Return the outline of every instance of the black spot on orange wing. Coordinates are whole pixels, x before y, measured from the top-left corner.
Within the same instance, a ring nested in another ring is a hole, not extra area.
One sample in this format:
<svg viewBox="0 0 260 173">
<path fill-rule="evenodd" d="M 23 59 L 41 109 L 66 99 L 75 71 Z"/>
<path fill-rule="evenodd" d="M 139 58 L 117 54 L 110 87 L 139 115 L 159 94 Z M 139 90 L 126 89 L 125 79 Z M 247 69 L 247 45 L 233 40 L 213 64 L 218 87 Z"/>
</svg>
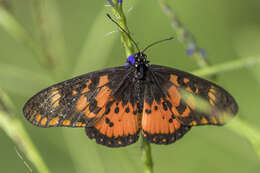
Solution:
<svg viewBox="0 0 260 173">
<path fill-rule="evenodd" d="M 237 104 L 232 96 L 226 91 L 222 88 L 213 83 L 201 78 L 195 76 L 191 74 L 181 71 L 167 67 L 162 66 L 152 65 L 151 70 L 156 78 L 164 94 L 169 97 L 171 102 L 175 109 L 175 114 L 178 120 L 180 120 L 182 124 L 190 126 L 199 125 L 223 125 L 228 118 L 228 114 L 231 116 L 235 116 L 238 110 Z M 194 101 L 196 97 L 201 99 L 208 103 L 208 111 L 201 111 L 198 104 Z M 182 91 L 189 93 L 191 94 L 185 101 Z"/>
<path fill-rule="evenodd" d="M 187 125 L 182 125 L 180 121 L 176 118 L 171 109 L 173 107 L 164 95 L 156 85 L 154 80 L 150 80 L 145 88 L 143 113 L 142 120 L 142 135 L 145 140 L 152 143 L 159 144 L 168 144 L 172 143 L 181 138 L 184 134 L 188 132 L 191 127 Z"/>
<path fill-rule="evenodd" d="M 137 106 L 137 96 L 135 90 L 135 83 L 130 79 L 134 76 L 128 76 L 123 82 L 122 79 L 117 81 L 122 81 L 122 85 L 116 89 L 112 89 L 116 92 L 113 92 L 113 100 L 109 101 L 102 109 L 101 112 L 104 112 L 102 118 L 97 121 L 91 126 L 86 126 L 86 133 L 91 139 L 95 139 L 97 143 L 110 147 L 117 147 L 126 146 L 136 142 L 138 140 L 140 128 L 140 118 L 137 114 L 138 109 Z"/>
<path fill-rule="evenodd" d="M 111 68 L 100 71 L 93 72 L 85 74 L 63 82 L 57 84 L 43 90 L 38 93 L 28 100 L 23 109 L 24 116 L 33 124 L 37 126 L 44 127 L 62 126 L 73 127 L 83 127 L 92 125 L 96 121 L 101 118 L 103 109 L 101 109 L 109 100 L 112 95 L 113 90 L 119 86 L 118 81 L 121 81 L 128 72 L 128 67 L 123 66 L 121 67 Z"/>
<path fill-rule="evenodd" d="M 91 139 L 95 139 L 97 143 L 110 147 L 117 147 L 126 146 L 136 142 L 138 140 L 140 128 L 139 123 L 139 119 L 133 112 L 137 109 L 137 105 L 132 105 L 130 102 L 124 105 L 122 101 L 116 102 L 118 101 L 113 101 L 112 104 L 107 104 L 105 108 L 103 109 L 108 110 L 112 110 L 114 111 L 109 111 L 98 121 L 96 123 L 93 127 L 86 127 L 86 133 Z M 115 114 L 114 110 L 117 108 L 118 111 Z"/>
</svg>

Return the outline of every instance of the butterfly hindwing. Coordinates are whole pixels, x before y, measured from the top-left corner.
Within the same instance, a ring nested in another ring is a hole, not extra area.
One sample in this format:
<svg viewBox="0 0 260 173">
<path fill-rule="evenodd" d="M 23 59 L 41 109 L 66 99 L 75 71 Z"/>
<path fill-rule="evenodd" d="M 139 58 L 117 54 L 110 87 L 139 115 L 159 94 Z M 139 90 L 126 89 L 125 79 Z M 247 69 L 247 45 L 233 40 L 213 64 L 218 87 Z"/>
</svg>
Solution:
<svg viewBox="0 0 260 173">
<path fill-rule="evenodd" d="M 185 133 L 189 131 L 191 127 L 187 125 L 183 125 L 175 116 L 171 109 L 170 105 L 170 101 L 168 97 L 164 96 L 160 89 L 157 85 L 150 72 L 148 72 L 147 79 L 145 83 L 144 100 L 143 110 L 142 123 L 142 134 L 144 139 L 152 143 L 159 144 L 169 144 L 174 142 L 182 137 Z"/>
<path fill-rule="evenodd" d="M 140 128 L 140 116 L 138 115 L 138 111 L 136 98 L 137 98 L 135 90 L 135 83 L 131 80 L 133 77 L 133 72 L 124 79 L 120 79 L 121 83 L 118 88 L 109 101 L 101 110 L 100 112 L 105 112 L 101 119 L 97 122 L 91 127 L 86 127 L 86 133 L 91 139 L 95 138 L 96 142 L 110 147 L 119 147 L 128 145 L 134 143 L 138 140 Z"/>
<path fill-rule="evenodd" d="M 94 124 L 97 120 L 102 118 L 103 115 L 101 111 L 103 111 L 102 107 L 106 105 L 115 89 L 116 89 L 118 84 L 117 81 L 123 78 L 127 73 L 128 67 L 122 66 L 89 73 L 74 78 L 57 84 L 50 87 L 41 91 L 31 98 L 25 105 L 23 109 L 23 113 L 28 120 L 35 125 L 43 127 L 61 126 L 74 127 L 81 127 L 90 126 Z"/>
<path fill-rule="evenodd" d="M 163 66 L 152 65 L 151 70 L 153 74 L 157 81 L 157 83 L 161 88 L 165 96 L 169 97 L 171 105 L 171 109 L 174 114 L 182 124 L 191 126 L 196 125 L 205 125 L 209 124 L 214 125 L 223 125 L 228 118 L 228 115 L 232 116 L 236 114 L 238 110 L 238 106 L 232 96 L 226 91 L 222 88 L 204 79 L 200 78 L 188 73 L 167 67 Z M 200 106 L 197 101 L 197 97 L 207 103 L 207 110 L 205 111 L 200 110 Z M 188 93 L 186 98 L 184 98 L 184 93 Z"/>
<path fill-rule="evenodd" d="M 111 147 L 116 147 L 125 146 L 133 143 L 137 141 L 138 139 L 140 127 L 136 109 L 136 106 L 131 105 L 130 103 L 125 105 L 124 105 L 120 102 L 113 101 L 107 105 L 104 109 L 106 111 L 104 116 L 92 127 L 86 127 L 86 133 L 91 139 L 95 138 L 97 143 L 105 145 Z"/>
</svg>

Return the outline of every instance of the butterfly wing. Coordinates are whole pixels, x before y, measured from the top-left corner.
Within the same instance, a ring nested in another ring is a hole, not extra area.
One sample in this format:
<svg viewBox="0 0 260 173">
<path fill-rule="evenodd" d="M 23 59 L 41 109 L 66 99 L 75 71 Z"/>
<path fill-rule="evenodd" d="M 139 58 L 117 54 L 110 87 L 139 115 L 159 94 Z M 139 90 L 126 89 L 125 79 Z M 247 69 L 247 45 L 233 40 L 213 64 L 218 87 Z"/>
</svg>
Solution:
<svg viewBox="0 0 260 173">
<path fill-rule="evenodd" d="M 213 83 L 188 73 L 171 68 L 162 66 L 152 65 L 151 69 L 153 76 L 156 81 L 157 85 L 161 86 L 161 90 L 168 102 L 170 103 L 169 106 L 172 112 L 177 119 L 184 125 L 194 126 L 195 125 L 223 125 L 230 116 L 234 116 L 237 112 L 238 108 L 237 104 L 234 99 L 227 91 Z M 198 101 L 198 97 L 202 102 L 206 103 L 206 108 L 203 110 L 200 109 L 200 101 Z M 187 93 L 188 97 L 184 98 L 183 93 Z"/>
<path fill-rule="evenodd" d="M 136 112 L 136 105 L 134 105 L 129 102 L 125 104 L 121 101 L 113 100 L 107 104 L 104 108 L 105 112 L 105 114 L 94 126 L 90 127 L 86 127 L 86 133 L 91 139 L 95 138 L 97 143 L 105 145 L 111 147 L 119 147 L 129 145 L 136 142 L 138 140 L 140 128 L 139 123 L 139 119 Z"/>
<path fill-rule="evenodd" d="M 102 108 L 102 112 L 104 112 L 104 114 L 100 120 L 91 127 L 86 127 L 86 133 L 91 139 L 95 138 L 97 143 L 105 145 L 111 147 L 119 147 L 129 145 L 136 142 L 138 140 L 140 128 L 140 119 L 138 115 L 137 104 L 137 97 L 135 89 L 135 83 L 132 79 L 134 78 L 133 73 L 129 73 L 129 75 L 124 79 L 122 78 L 118 80 L 122 82 L 120 86 L 113 94 L 113 98 Z"/>
<path fill-rule="evenodd" d="M 166 98 L 160 89 L 153 77 L 151 71 L 148 71 L 146 77 L 144 95 L 144 101 L 142 121 L 142 134 L 143 138 L 149 142 L 157 144 L 169 144 L 174 142 L 182 137 L 185 133 L 189 131 L 191 127 L 187 125 L 183 125 L 174 115 L 168 106 L 169 102 L 167 102 Z"/>
<path fill-rule="evenodd" d="M 85 127 L 87 134 L 90 138 L 95 138 L 98 143 L 112 147 L 124 146 L 136 142 L 138 138 L 139 126 L 137 116 L 133 115 L 136 108 L 134 95 L 131 95 L 131 91 L 127 91 L 133 86 L 130 79 L 132 73 L 130 67 L 122 66 L 89 73 L 57 84 L 41 91 L 30 99 L 24 106 L 23 111 L 26 118 L 35 125 L 42 127 L 62 126 L 73 127 Z M 125 91 L 130 93 L 128 95 L 124 95 Z"/>
<path fill-rule="evenodd" d="M 91 126 L 96 120 L 100 118 L 98 113 L 99 113 L 101 109 L 106 103 L 112 94 L 112 90 L 116 87 L 118 78 L 122 78 L 122 76 L 126 75 L 126 71 L 125 67 L 117 67 L 89 73 L 71 79 L 57 84 L 49 87 L 41 91 L 28 100 L 28 102 L 24 105 L 23 112 L 26 118 L 33 124 L 37 126 L 46 127 L 59 126 L 78 127 Z M 120 76 L 116 75 L 111 74 L 120 74 Z"/>
<path fill-rule="evenodd" d="M 192 126 L 197 125 L 205 125 L 209 124 L 216 125 L 223 125 L 227 118 L 227 114 L 234 115 L 237 113 L 238 107 L 232 96 L 222 88 L 208 81 L 185 72 L 163 66 L 151 65 L 148 70 L 145 84 L 144 105 L 143 109 L 142 126 L 143 132 L 142 134 L 144 139 L 150 142 L 158 144 L 168 144 L 173 143 L 189 131 Z M 208 108 L 207 111 L 199 109 L 199 102 L 195 102 L 197 97 L 208 104 Z M 188 93 L 186 99 L 184 99 L 185 93 Z"/>
</svg>

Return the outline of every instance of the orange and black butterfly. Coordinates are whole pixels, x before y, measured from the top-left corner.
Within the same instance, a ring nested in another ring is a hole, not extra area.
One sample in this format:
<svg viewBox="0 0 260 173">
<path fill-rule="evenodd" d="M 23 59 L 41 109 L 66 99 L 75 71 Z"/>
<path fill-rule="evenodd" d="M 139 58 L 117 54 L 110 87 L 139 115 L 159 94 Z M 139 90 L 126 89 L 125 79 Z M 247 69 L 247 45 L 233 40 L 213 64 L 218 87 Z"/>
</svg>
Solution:
<svg viewBox="0 0 260 173">
<path fill-rule="evenodd" d="M 190 130 L 192 126 L 203 125 L 223 125 L 229 114 L 233 116 L 238 112 L 238 107 L 232 96 L 222 88 L 213 83 L 185 72 L 165 66 L 151 65 L 143 51 L 139 51 L 135 55 L 128 57 L 126 65 L 106 69 L 85 74 L 49 87 L 41 91 L 32 97 L 24 106 L 23 112 L 28 121 L 37 126 L 44 127 L 56 127 L 60 126 L 69 127 L 84 127 L 87 135 L 90 139 L 95 139 L 97 143 L 111 147 L 117 147 L 126 146 L 135 143 L 138 139 L 140 133 L 145 141 L 157 144 L 170 144 L 179 139 Z M 202 111 L 199 106 L 195 101 L 195 97 L 199 97 L 209 104 L 207 111 Z M 183 90 L 190 94 L 188 99 L 184 99 Z"/>
</svg>

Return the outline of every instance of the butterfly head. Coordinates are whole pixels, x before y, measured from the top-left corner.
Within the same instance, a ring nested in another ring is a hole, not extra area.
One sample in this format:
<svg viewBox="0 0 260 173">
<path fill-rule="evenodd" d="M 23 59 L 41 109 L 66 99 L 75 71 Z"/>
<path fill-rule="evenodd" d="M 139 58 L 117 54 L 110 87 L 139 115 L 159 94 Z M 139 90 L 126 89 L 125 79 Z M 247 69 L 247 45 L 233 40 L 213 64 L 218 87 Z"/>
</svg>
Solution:
<svg viewBox="0 0 260 173">
<path fill-rule="evenodd" d="M 134 55 L 130 55 L 127 59 L 126 66 L 135 66 L 133 67 L 138 68 L 141 64 L 143 67 L 143 65 L 147 66 L 149 65 L 149 61 L 147 59 L 147 55 L 142 52 L 139 52 Z"/>
<path fill-rule="evenodd" d="M 145 77 L 145 72 L 147 68 L 149 65 L 149 61 L 147 60 L 147 56 L 143 52 L 139 52 L 135 54 L 128 57 L 127 60 L 126 64 L 125 65 L 135 69 L 134 72 L 135 70 L 135 78 L 139 79 L 140 80 L 144 79 Z"/>
</svg>

